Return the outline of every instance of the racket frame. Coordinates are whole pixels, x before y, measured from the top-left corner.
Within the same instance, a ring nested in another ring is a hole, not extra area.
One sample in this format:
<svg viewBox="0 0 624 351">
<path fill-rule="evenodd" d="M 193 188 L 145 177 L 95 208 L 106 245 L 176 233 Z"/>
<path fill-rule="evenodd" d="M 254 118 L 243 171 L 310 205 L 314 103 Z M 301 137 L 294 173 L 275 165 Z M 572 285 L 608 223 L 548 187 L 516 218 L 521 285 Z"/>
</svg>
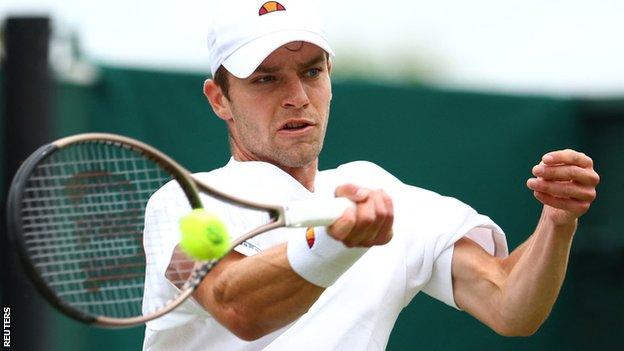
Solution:
<svg viewBox="0 0 624 351">
<path fill-rule="evenodd" d="M 75 144 L 86 143 L 100 143 L 117 144 L 142 154 L 162 167 L 178 182 L 193 209 L 204 208 L 199 195 L 200 191 L 221 200 L 244 208 L 268 212 L 271 221 L 235 239 L 232 243 L 228 252 L 248 239 L 257 235 L 286 225 L 285 210 L 282 206 L 251 201 L 224 193 L 193 177 L 191 173 L 168 156 L 150 145 L 128 137 L 107 133 L 83 133 L 59 139 L 41 147 L 31 154 L 23 163 L 14 176 L 7 199 L 7 222 L 11 240 L 14 244 L 26 273 L 30 278 L 38 292 L 56 308 L 68 316 L 82 323 L 112 328 L 137 326 L 166 314 L 174 309 L 187 299 L 219 260 L 213 260 L 201 263 L 200 267 L 196 268 L 181 289 L 181 293 L 169 301 L 163 307 L 151 314 L 125 318 L 115 318 L 84 313 L 59 299 L 42 278 L 31 260 L 26 248 L 24 232 L 21 225 L 23 190 L 30 176 L 39 164 L 59 150 Z"/>
</svg>

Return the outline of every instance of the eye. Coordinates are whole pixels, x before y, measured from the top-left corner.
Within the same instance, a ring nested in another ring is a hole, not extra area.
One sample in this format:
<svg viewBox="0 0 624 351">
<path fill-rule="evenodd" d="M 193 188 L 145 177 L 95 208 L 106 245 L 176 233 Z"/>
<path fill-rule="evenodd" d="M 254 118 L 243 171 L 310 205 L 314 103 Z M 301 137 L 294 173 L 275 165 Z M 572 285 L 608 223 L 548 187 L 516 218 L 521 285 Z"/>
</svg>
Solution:
<svg viewBox="0 0 624 351">
<path fill-rule="evenodd" d="M 319 75 L 321 71 L 321 69 L 317 68 L 312 68 L 305 71 L 305 75 L 308 77 L 315 77 Z"/>
<path fill-rule="evenodd" d="M 276 77 L 271 75 L 262 75 L 264 76 L 259 76 L 252 80 L 254 81 L 251 82 L 260 84 L 267 83 L 277 80 L 276 79 Z"/>
</svg>

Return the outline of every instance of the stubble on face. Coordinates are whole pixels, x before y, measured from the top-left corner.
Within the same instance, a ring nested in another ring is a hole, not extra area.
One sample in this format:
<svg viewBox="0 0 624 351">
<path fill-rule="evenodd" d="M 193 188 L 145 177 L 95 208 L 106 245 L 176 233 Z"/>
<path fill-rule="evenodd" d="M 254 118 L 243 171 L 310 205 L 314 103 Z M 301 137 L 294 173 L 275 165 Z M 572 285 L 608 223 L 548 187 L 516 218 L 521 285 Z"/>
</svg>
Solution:
<svg viewBox="0 0 624 351">
<path fill-rule="evenodd" d="M 328 121 L 331 96 L 331 89 L 327 70 L 328 66 L 326 61 L 322 64 L 326 67 L 321 74 L 325 74 L 319 83 L 305 89 L 310 103 L 304 108 L 282 108 L 280 98 L 275 99 L 271 94 L 281 94 L 280 87 L 276 87 L 275 92 L 269 91 L 258 94 L 253 89 L 251 94 L 245 93 L 244 89 L 250 87 L 243 82 L 239 87 L 243 87 L 243 93 L 232 97 L 230 107 L 233 118 L 229 126 L 232 151 L 236 159 L 245 160 L 256 160 L 269 162 L 284 168 L 300 168 L 312 165 L 316 168 L 317 159 L 322 149 Z M 294 138 L 285 136 L 278 131 L 288 119 L 303 119 L 314 123 L 314 128 L 308 133 L 303 136 Z M 301 47 L 302 52 L 296 51 L 292 54 L 296 55 L 299 60 L 311 55 L 310 52 L 314 52 L 312 44 Z M 281 63 L 288 54 L 282 53 L 282 57 L 271 63 Z M 266 102 L 265 106 L 254 109 L 249 106 L 258 106 Z M 283 50 L 287 52 L 292 50 Z"/>
<path fill-rule="evenodd" d="M 263 161 L 290 168 L 300 168 L 316 161 L 322 149 L 328 121 L 329 103 L 326 109 L 327 112 L 320 118 L 317 116 L 307 116 L 308 119 L 316 121 L 316 130 L 308 137 L 295 143 L 280 143 L 279 138 L 275 136 L 275 131 L 280 127 L 274 124 L 265 131 L 259 130 L 263 127 L 254 123 L 249 123 L 249 119 L 245 118 L 236 118 L 237 125 L 236 129 L 230 129 L 230 141 L 233 153 L 238 154 L 239 158 L 246 160 L 254 160 Z M 289 117 L 277 118 L 278 122 Z M 237 113 L 235 107 L 232 112 Z"/>
</svg>

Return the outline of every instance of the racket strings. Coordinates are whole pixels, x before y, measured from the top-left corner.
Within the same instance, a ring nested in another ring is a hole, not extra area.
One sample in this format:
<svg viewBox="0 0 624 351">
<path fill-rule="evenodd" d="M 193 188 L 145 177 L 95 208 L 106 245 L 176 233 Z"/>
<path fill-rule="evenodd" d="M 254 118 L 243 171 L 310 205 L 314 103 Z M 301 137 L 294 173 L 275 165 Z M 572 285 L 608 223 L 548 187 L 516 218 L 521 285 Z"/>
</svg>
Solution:
<svg viewBox="0 0 624 351">
<path fill-rule="evenodd" d="M 70 146 L 51 155 L 36 167 L 27 181 L 21 204 L 25 246 L 35 267 L 44 281 L 55 293 L 58 298 L 88 314 L 122 318 L 140 315 L 145 286 L 146 257 L 142 239 L 145 207 L 150 196 L 158 189 L 171 180 L 172 176 L 156 163 L 135 150 L 108 143 L 84 143 Z"/>
</svg>

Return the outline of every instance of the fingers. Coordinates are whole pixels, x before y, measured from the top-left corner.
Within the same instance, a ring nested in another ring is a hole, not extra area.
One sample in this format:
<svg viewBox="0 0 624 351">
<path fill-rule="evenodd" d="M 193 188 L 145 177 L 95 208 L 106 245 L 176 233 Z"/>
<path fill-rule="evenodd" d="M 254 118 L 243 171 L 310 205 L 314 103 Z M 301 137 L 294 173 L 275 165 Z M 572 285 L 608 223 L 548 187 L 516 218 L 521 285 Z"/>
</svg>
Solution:
<svg viewBox="0 0 624 351">
<path fill-rule="evenodd" d="M 352 240 L 350 236 L 354 232 L 356 224 L 358 224 L 358 219 L 359 217 L 361 222 L 362 211 L 361 207 L 365 206 L 370 192 L 369 189 L 359 187 L 352 184 L 345 184 L 335 189 L 335 197 L 345 197 L 356 203 L 356 209 L 351 208 L 345 211 L 345 213 L 330 226 L 328 227 L 330 235 L 331 235 L 336 239 L 344 242 Z"/>
<path fill-rule="evenodd" d="M 527 183 L 528 187 L 532 190 L 547 194 L 555 197 L 573 199 L 583 201 L 593 201 L 596 196 L 595 188 L 590 186 L 584 186 L 568 181 L 550 181 L 540 178 L 530 178 Z"/>
<path fill-rule="evenodd" d="M 328 233 L 335 239 L 343 242 L 352 231 L 356 223 L 356 208 L 348 208 L 343 214 L 340 218 L 336 220 L 333 224 L 328 227 Z"/>
<path fill-rule="evenodd" d="M 376 230 L 379 224 L 377 218 L 375 202 L 376 195 L 371 194 L 367 197 L 367 201 L 363 201 L 357 204 L 356 209 L 356 221 L 352 230 L 343 241 L 346 246 L 350 247 L 354 247 L 367 240 Z"/>
<path fill-rule="evenodd" d="M 394 216 L 394 211 L 391 198 L 382 190 L 373 190 L 356 186 L 351 184 L 347 184 L 337 188 L 335 192 L 336 196 L 342 196 L 348 198 L 356 203 L 356 208 L 347 210 L 341 217 L 328 228 L 328 233 L 336 239 L 342 241 L 347 247 L 367 247 L 386 244 L 392 237 L 392 227 Z"/>
<path fill-rule="evenodd" d="M 379 235 L 377 235 L 376 239 L 371 242 L 370 245 L 383 245 L 389 242 L 392 238 L 393 234 L 393 230 L 394 210 L 392 199 L 386 193 L 382 191 L 381 194 L 381 200 L 386 210 L 384 213 L 385 220 L 379 230 Z"/>
<path fill-rule="evenodd" d="M 546 180 L 559 181 L 573 181 L 585 185 L 596 186 L 599 182 L 599 175 L 592 169 L 585 169 L 575 165 L 563 165 L 551 166 L 541 163 L 538 165 L 534 166 L 532 171 L 535 176 Z"/>
<path fill-rule="evenodd" d="M 552 196 L 546 193 L 534 191 L 534 196 L 541 202 L 546 205 L 556 208 L 564 210 L 577 215 L 578 216 L 587 212 L 590 206 L 590 202 L 571 199 L 566 199 Z"/>
<path fill-rule="evenodd" d="M 565 218 L 577 218 L 586 212 L 596 197 L 596 187 L 600 180 L 599 175 L 593 170 L 593 160 L 586 154 L 569 149 L 546 153 L 542 158 L 541 162 L 532 168 L 532 172 L 535 177 L 527 180 L 527 187 L 533 190 L 535 197 L 544 204 L 566 212 Z"/>
<path fill-rule="evenodd" d="M 360 240 L 356 245 L 368 247 L 375 245 L 382 245 L 390 241 L 392 235 L 393 213 L 392 202 L 388 195 L 379 190 L 371 193 L 372 202 L 374 203 L 374 220 L 362 231 L 370 233 L 369 237 L 362 235 Z"/>
<path fill-rule="evenodd" d="M 335 193 L 335 197 L 345 197 L 357 203 L 366 200 L 370 191 L 369 189 L 364 188 L 351 184 L 346 184 L 340 186 L 336 188 Z"/>
<path fill-rule="evenodd" d="M 593 160 L 589 157 L 583 153 L 578 152 L 570 149 L 565 149 L 567 150 L 562 150 L 550 152 L 546 154 L 542 157 L 542 161 L 547 165 L 566 164 L 571 165 L 575 165 L 583 168 L 592 167 L 593 165 Z"/>
</svg>

